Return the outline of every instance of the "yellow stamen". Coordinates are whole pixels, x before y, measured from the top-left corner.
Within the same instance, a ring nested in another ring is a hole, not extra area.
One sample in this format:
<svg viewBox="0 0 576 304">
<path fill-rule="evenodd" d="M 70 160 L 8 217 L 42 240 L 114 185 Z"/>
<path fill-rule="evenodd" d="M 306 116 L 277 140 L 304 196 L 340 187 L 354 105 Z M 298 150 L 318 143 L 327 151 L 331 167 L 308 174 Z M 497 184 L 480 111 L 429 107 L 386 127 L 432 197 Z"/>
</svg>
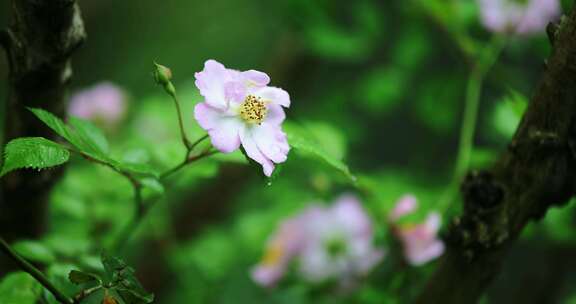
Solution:
<svg viewBox="0 0 576 304">
<path fill-rule="evenodd" d="M 265 102 L 259 97 L 252 95 L 248 95 L 244 101 L 241 105 L 239 110 L 239 114 L 242 119 L 248 123 L 254 123 L 261 124 L 264 120 L 267 114 L 267 110 Z"/>
</svg>

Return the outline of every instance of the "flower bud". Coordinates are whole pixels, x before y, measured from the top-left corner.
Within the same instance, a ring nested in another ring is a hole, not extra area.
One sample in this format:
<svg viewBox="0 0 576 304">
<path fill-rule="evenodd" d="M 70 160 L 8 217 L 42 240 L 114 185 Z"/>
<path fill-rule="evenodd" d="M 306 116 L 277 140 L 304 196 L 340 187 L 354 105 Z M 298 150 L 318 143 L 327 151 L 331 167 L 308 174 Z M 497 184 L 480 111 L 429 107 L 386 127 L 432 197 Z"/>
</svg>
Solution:
<svg viewBox="0 0 576 304">
<path fill-rule="evenodd" d="M 154 76 L 156 83 L 160 84 L 161 85 L 165 85 L 170 82 L 172 78 L 172 74 L 171 70 L 167 67 L 156 63 L 155 61 L 154 64 L 155 67 L 154 72 Z"/>
<path fill-rule="evenodd" d="M 172 73 L 170 69 L 168 67 L 158 64 L 154 61 L 154 71 L 153 73 L 155 82 L 163 87 L 168 94 L 173 95 L 175 94 L 175 89 L 172 83 L 171 82 L 172 77 Z"/>
</svg>

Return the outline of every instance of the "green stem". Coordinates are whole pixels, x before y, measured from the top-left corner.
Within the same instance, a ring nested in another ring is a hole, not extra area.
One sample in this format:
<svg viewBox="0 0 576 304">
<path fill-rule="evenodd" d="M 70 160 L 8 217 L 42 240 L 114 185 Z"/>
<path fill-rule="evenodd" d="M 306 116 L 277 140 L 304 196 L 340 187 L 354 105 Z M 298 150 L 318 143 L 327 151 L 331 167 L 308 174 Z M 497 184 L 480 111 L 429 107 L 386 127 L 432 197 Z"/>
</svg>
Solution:
<svg viewBox="0 0 576 304">
<path fill-rule="evenodd" d="M 73 300 L 60 291 L 56 286 L 52 284 L 44 274 L 39 270 L 23 258 L 17 254 L 3 238 L 0 238 L 0 250 L 13 259 L 18 265 L 22 270 L 29 274 L 35 279 L 51 293 L 60 303 L 67 304 L 74 304 Z"/>
<path fill-rule="evenodd" d="M 176 166 L 168 170 L 160 175 L 160 179 L 163 180 L 175 173 L 179 171 L 191 163 L 201 159 L 212 155 L 217 153 L 217 151 L 215 150 L 207 150 L 199 154 L 194 156 L 190 156 L 187 158 L 182 162 Z"/>
<path fill-rule="evenodd" d="M 149 201 L 147 202 L 142 199 L 140 191 L 136 191 L 136 196 L 139 201 L 138 205 L 140 208 L 136 214 L 128 224 L 121 232 L 115 241 L 112 246 L 112 252 L 118 252 L 122 250 L 125 245 L 129 242 L 133 235 L 149 212 L 154 205 L 154 200 Z M 191 156 L 180 164 L 162 174 L 160 178 L 162 180 L 175 173 L 190 164 L 217 153 L 218 151 L 209 149 L 197 155 Z"/>
<path fill-rule="evenodd" d="M 441 210 L 446 211 L 456 196 L 459 183 L 469 169 L 471 157 L 474 145 L 474 139 L 479 109 L 481 92 L 485 75 L 496 62 L 507 40 L 500 36 L 495 36 L 489 45 L 481 51 L 477 59 L 477 63 L 473 66 L 469 77 L 466 89 L 465 105 L 461 130 L 460 130 L 458 150 L 452 179 L 448 187 L 441 198 L 438 207 Z"/>
<path fill-rule="evenodd" d="M 169 94 L 172 98 L 174 102 L 176 109 L 177 113 L 181 139 L 183 143 L 186 148 L 188 154 L 194 147 L 194 146 L 189 140 L 184 127 L 183 118 L 181 109 L 179 101 L 175 93 L 170 93 L 172 94 Z"/>
</svg>

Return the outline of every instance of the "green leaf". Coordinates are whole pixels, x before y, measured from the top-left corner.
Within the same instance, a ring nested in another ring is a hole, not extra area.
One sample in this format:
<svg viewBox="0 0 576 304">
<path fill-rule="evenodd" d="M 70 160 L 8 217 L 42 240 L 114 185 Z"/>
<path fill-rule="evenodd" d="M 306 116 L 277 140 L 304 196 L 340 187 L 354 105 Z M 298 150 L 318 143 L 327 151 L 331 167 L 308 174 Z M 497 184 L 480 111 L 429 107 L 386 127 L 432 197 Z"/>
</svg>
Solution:
<svg viewBox="0 0 576 304">
<path fill-rule="evenodd" d="M 504 96 L 496 105 L 493 116 L 493 124 L 495 131 L 506 138 L 511 138 L 514 134 L 519 123 L 527 107 L 528 103 L 527 98 L 517 91 L 511 90 L 508 95 Z"/>
<path fill-rule="evenodd" d="M 36 303 L 40 295 L 41 287 L 29 274 L 22 272 L 17 272 L 6 275 L 0 282 L 0 299 L 3 304 L 32 304 Z"/>
<path fill-rule="evenodd" d="M 143 178 L 139 180 L 142 185 L 147 188 L 158 194 L 162 194 L 166 191 L 165 190 L 164 186 L 160 183 L 158 179 L 154 178 Z"/>
<path fill-rule="evenodd" d="M 13 244 L 13 249 L 22 256 L 27 259 L 32 261 L 39 262 L 46 264 L 52 263 L 57 259 L 51 249 L 42 243 L 37 241 L 28 240 L 24 240 Z"/>
<path fill-rule="evenodd" d="M 62 120 L 51 113 L 41 109 L 35 108 L 28 108 L 33 113 L 42 121 L 59 135 L 65 139 L 77 149 L 81 152 L 93 158 L 103 162 L 115 165 L 115 163 L 107 154 L 107 143 L 100 130 L 99 130 L 88 122 L 75 118 L 71 118 L 70 121 L 71 126 L 66 125 Z"/>
<path fill-rule="evenodd" d="M 290 146 L 305 156 L 316 158 L 324 162 L 334 169 L 340 172 L 353 182 L 356 182 L 356 177 L 352 175 L 347 165 L 339 158 L 331 154 L 321 145 L 319 140 L 313 137 L 313 133 L 306 129 L 305 127 L 288 122 L 284 123 L 284 129 L 287 135 Z"/>
<path fill-rule="evenodd" d="M 74 117 L 70 117 L 68 121 L 70 125 L 74 127 L 79 138 L 88 146 L 94 151 L 101 154 L 105 155 L 109 153 L 109 147 L 108 142 L 103 133 L 100 129 L 93 124 L 91 122 Z"/>
<path fill-rule="evenodd" d="M 128 266 L 122 259 L 103 253 L 102 256 L 102 263 L 108 277 L 111 281 L 113 288 L 120 296 L 126 304 L 143 304 L 152 303 L 154 299 L 154 295 L 145 291 L 141 284 L 136 278 L 134 269 Z"/>
<path fill-rule="evenodd" d="M 75 145 L 75 136 L 71 133 L 69 129 L 66 125 L 62 120 L 51 113 L 42 109 L 36 108 L 28 108 L 32 113 L 49 127 L 59 135 L 74 145 Z"/>
<path fill-rule="evenodd" d="M 91 282 L 95 282 L 100 281 L 99 277 L 93 274 L 80 271 L 76 270 L 71 270 L 68 275 L 68 279 L 73 283 L 77 285 L 83 284 Z"/>
<path fill-rule="evenodd" d="M 18 138 L 11 141 L 7 144 L 4 150 L 4 161 L 0 177 L 13 170 L 24 168 L 41 169 L 52 167 L 65 163 L 69 158 L 70 154 L 68 150 L 56 143 L 41 137 L 27 137 L 23 138 Z"/>
<path fill-rule="evenodd" d="M 70 283 L 68 276 L 71 271 L 78 268 L 78 266 L 70 264 L 59 264 L 57 263 L 52 265 L 46 269 L 45 273 L 52 284 L 57 288 L 63 293 L 68 295 L 72 295 L 76 294 L 80 291 L 80 287 Z M 59 304 L 60 302 L 56 300 L 54 296 L 45 290 L 44 294 L 46 299 L 48 303 L 53 304 Z"/>
<path fill-rule="evenodd" d="M 62 120 L 49 112 L 41 109 L 33 108 L 28 109 L 37 116 L 42 121 L 59 135 L 65 139 L 80 152 L 92 158 L 104 163 L 108 164 L 116 169 L 142 175 L 151 175 L 158 178 L 159 173 L 147 164 L 143 163 L 120 162 L 109 156 L 109 145 L 102 131 L 89 121 L 84 120 L 74 117 L 69 117 L 69 125 L 65 124 Z"/>
</svg>

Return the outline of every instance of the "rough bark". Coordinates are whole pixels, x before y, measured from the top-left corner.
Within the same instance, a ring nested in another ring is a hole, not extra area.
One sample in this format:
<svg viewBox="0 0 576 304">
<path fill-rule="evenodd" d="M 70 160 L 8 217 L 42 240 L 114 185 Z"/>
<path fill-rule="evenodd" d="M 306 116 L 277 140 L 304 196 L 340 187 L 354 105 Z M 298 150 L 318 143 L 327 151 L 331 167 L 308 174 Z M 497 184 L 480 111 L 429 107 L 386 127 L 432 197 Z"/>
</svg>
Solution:
<svg viewBox="0 0 576 304">
<path fill-rule="evenodd" d="M 64 113 L 64 103 L 68 85 L 72 75 L 70 57 L 86 38 L 78 4 L 73 0 L 12 0 L 13 24 L 0 33 L 0 45 L 4 48 L 9 64 L 9 95 L 5 110 L 5 140 L 26 136 L 41 136 L 52 139 L 55 135 L 51 132 L 27 111 L 26 107 L 41 107 L 62 117 Z M 0 181 L 0 234 L 9 239 L 38 236 L 44 230 L 48 193 L 62 171 L 59 169 L 40 172 L 29 172 L 23 170 L 9 174 Z"/>
<path fill-rule="evenodd" d="M 566 204 L 574 194 L 576 181 L 576 8 L 570 15 L 562 18 L 559 24 L 549 27 L 549 34 L 553 48 L 545 66 L 545 71 L 531 99 L 529 106 L 509 147 L 492 169 L 480 172 L 471 172 L 462 183 L 462 190 L 464 206 L 462 215 L 454 219 L 448 230 L 446 239 L 447 250 L 424 290 L 417 299 L 417 303 L 475 303 L 498 273 L 504 257 L 527 223 L 542 218 L 551 206 Z"/>
</svg>

